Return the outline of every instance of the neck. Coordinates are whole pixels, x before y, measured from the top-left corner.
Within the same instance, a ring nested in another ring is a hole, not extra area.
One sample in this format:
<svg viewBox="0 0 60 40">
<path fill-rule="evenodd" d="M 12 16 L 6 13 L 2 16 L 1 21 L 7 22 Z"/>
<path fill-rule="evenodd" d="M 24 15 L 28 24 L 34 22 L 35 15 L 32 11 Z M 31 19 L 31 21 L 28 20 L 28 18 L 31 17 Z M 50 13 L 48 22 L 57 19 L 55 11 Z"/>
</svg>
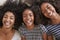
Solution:
<svg viewBox="0 0 60 40">
<path fill-rule="evenodd" d="M 10 33 L 11 31 L 12 33 L 12 28 L 3 28 L 2 26 L 2 32 L 6 35 Z"/>
<path fill-rule="evenodd" d="M 59 24 L 60 22 L 60 15 L 58 14 L 57 14 L 51 19 L 53 25 L 54 24 Z"/>
<path fill-rule="evenodd" d="M 32 30 L 34 28 L 34 24 L 30 26 L 27 26 L 28 31 L 29 30 Z"/>
</svg>

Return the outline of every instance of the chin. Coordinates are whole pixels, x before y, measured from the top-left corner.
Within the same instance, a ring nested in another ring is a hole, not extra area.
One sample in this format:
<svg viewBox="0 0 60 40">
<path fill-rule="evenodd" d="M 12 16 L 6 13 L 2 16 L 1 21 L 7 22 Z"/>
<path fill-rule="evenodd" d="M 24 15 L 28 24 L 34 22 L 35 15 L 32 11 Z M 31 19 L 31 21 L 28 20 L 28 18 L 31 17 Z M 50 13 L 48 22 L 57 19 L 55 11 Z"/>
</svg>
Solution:
<svg viewBox="0 0 60 40">
<path fill-rule="evenodd" d="M 10 28 L 12 26 L 5 26 L 5 28 Z"/>
<path fill-rule="evenodd" d="M 31 26 L 33 24 L 29 24 L 26 26 Z"/>
</svg>

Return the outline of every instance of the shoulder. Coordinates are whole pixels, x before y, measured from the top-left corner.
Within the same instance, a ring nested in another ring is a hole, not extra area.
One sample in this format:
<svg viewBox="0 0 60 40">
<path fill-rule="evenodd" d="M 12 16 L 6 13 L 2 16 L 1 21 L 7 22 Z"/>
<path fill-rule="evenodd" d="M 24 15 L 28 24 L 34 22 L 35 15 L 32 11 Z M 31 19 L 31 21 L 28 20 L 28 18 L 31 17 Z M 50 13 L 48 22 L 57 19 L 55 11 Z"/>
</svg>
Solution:
<svg viewBox="0 0 60 40">
<path fill-rule="evenodd" d="M 16 30 L 13 37 L 13 40 L 21 40 L 21 37 L 18 31 Z"/>
<path fill-rule="evenodd" d="M 4 34 L 1 30 L 1 27 L 0 30 L 0 38 L 1 40 L 5 40 L 5 38 L 6 38 Z"/>
<path fill-rule="evenodd" d="M 18 30 L 19 31 L 21 32 L 26 31 L 26 26 L 25 25 L 21 25 Z"/>
<path fill-rule="evenodd" d="M 16 36 L 20 36 L 20 33 L 16 30 L 15 29 L 15 34 Z"/>
<path fill-rule="evenodd" d="M 23 24 L 19 26 L 19 29 L 21 29 L 25 28 L 25 25 Z"/>
<path fill-rule="evenodd" d="M 40 27 L 43 33 L 48 31 L 44 25 L 43 24 L 39 24 Z"/>
<path fill-rule="evenodd" d="M 43 24 L 39 24 L 39 27 L 42 29 L 46 29 L 44 25 Z"/>
<path fill-rule="evenodd" d="M 3 35 L 2 29 L 0 27 L 0 36 Z"/>
<path fill-rule="evenodd" d="M 60 24 L 56 24 L 52 25 L 46 25 L 46 28 L 49 30 L 53 29 L 57 29 L 60 28 Z"/>
</svg>

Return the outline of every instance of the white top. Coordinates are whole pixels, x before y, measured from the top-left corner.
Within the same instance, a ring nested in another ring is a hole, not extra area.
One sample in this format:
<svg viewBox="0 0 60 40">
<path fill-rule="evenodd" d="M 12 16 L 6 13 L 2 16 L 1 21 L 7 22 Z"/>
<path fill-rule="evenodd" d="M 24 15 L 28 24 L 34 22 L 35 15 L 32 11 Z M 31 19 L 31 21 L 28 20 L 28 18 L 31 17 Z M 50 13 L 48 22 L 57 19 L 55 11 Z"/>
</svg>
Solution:
<svg viewBox="0 0 60 40">
<path fill-rule="evenodd" d="M 12 39 L 13 40 L 21 40 L 21 37 L 19 33 L 17 32 L 19 31 L 15 31 L 15 33 Z"/>
</svg>

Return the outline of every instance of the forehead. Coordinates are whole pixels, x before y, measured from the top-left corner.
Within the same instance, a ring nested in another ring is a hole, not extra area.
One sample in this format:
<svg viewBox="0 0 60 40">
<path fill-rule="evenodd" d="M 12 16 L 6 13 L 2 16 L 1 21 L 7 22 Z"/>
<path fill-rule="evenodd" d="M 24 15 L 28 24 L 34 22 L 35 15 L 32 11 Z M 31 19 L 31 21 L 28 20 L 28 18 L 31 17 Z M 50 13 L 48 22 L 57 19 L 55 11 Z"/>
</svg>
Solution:
<svg viewBox="0 0 60 40">
<path fill-rule="evenodd" d="M 29 9 L 25 9 L 27 10 L 24 10 L 23 14 L 28 14 L 32 13 L 33 15 L 33 11 Z"/>
<path fill-rule="evenodd" d="M 4 15 L 13 16 L 14 16 L 13 12 L 7 11 L 7 13 L 6 11 Z"/>
<path fill-rule="evenodd" d="M 49 3 L 42 3 L 41 8 L 46 8 L 47 6 L 54 7 Z"/>
</svg>

